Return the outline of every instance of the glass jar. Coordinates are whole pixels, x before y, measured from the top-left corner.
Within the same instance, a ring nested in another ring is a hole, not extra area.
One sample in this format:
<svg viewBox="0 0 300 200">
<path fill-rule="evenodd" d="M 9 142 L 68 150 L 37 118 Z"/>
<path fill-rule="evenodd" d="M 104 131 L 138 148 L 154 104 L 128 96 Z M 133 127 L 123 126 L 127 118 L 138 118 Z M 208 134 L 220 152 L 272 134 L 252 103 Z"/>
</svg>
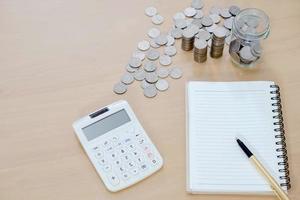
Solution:
<svg viewBox="0 0 300 200">
<path fill-rule="evenodd" d="M 241 11 L 234 19 L 232 27 L 231 35 L 231 39 L 229 47 L 229 51 L 232 60 L 237 66 L 245 68 L 250 68 L 254 67 L 257 62 L 258 62 L 262 55 L 262 41 L 268 37 L 270 31 L 269 18 L 264 11 L 254 8 L 249 8 Z"/>
</svg>

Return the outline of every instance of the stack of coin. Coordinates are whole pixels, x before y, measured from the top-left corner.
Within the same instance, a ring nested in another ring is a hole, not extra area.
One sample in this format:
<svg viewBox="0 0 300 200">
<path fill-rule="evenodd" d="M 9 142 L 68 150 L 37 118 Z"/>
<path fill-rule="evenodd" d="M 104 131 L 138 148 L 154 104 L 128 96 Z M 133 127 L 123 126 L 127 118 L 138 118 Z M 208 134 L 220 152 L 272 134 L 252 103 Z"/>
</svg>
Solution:
<svg viewBox="0 0 300 200">
<path fill-rule="evenodd" d="M 193 46 L 195 33 L 189 29 L 187 29 L 183 31 L 182 37 L 182 41 L 181 46 L 182 50 L 187 51 L 189 51 L 193 49 Z"/>
<path fill-rule="evenodd" d="M 222 27 L 219 27 L 215 29 L 213 33 L 212 40 L 211 51 L 210 53 L 212 58 L 218 58 L 222 56 L 223 54 L 223 50 L 225 41 L 226 33 L 226 29 Z"/>
<path fill-rule="evenodd" d="M 194 43 L 194 60 L 199 63 L 202 63 L 206 61 L 207 59 L 207 45 L 208 47 L 206 40 L 200 39 L 196 39 Z"/>
</svg>

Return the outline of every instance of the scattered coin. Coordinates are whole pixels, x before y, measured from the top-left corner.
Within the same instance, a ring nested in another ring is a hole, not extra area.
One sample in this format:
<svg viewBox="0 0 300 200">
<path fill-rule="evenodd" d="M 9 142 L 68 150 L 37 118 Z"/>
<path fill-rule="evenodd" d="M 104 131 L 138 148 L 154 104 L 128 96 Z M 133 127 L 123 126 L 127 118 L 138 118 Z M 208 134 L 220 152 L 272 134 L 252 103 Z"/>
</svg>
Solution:
<svg viewBox="0 0 300 200">
<path fill-rule="evenodd" d="M 138 44 L 138 49 L 143 50 L 141 51 L 145 51 L 149 49 L 150 47 L 150 43 L 148 41 L 144 40 L 142 42 L 141 40 Z"/>
<path fill-rule="evenodd" d="M 206 27 L 211 26 L 213 24 L 213 20 L 208 16 L 204 16 L 202 19 L 202 25 Z"/>
<path fill-rule="evenodd" d="M 195 36 L 200 39 L 209 40 L 211 37 L 210 33 L 208 31 L 202 29 L 200 30 L 199 31 L 197 35 Z"/>
<path fill-rule="evenodd" d="M 157 9 L 155 7 L 151 6 L 149 8 L 148 6 L 145 10 L 145 14 L 150 17 L 151 17 L 157 14 Z"/>
<path fill-rule="evenodd" d="M 118 82 L 120 83 L 115 84 L 113 88 L 113 91 L 117 94 L 122 94 L 126 92 L 127 90 L 127 85 L 123 84 L 125 83 Z"/>
<path fill-rule="evenodd" d="M 175 26 L 178 28 L 183 29 L 187 27 L 187 21 L 184 19 L 179 19 L 175 20 Z"/>
<path fill-rule="evenodd" d="M 134 68 L 136 68 L 140 67 L 142 63 L 140 59 L 135 57 L 132 57 L 129 62 L 129 65 Z"/>
<path fill-rule="evenodd" d="M 173 17 L 174 22 L 175 21 L 179 19 L 185 19 L 185 17 L 184 13 L 180 12 L 177 12 Z"/>
<path fill-rule="evenodd" d="M 150 30 L 149 28 L 148 35 L 150 38 L 155 38 L 159 36 L 160 34 L 160 30 L 156 28 L 151 28 Z"/>
<path fill-rule="evenodd" d="M 156 83 L 158 80 L 158 76 L 156 72 L 149 72 L 151 73 L 146 73 L 145 80 L 149 83 Z"/>
<path fill-rule="evenodd" d="M 228 18 L 232 16 L 230 13 L 228 8 L 224 8 L 220 10 L 220 15 L 224 18 Z"/>
<path fill-rule="evenodd" d="M 217 24 L 218 23 L 219 23 L 221 19 L 219 15 L 215 14 L 211 14 L 208 16 L 212 19 L 213 23 Z"/>
<path fill-rule="evenodd" d="M 133 78 L 132 74 L 128 73 L 125 73 L 121 78 L 121 82 L 127 85 L 132 83 L 134 80 L 134 76 Z"/>
<path fill-rule="evenodd" d="M 153 40 L 150 41 L 150 46 L 153 48 L 159 48 L 161 46 L 159 45 Z"/>
<path fill-rule="evenodd" d="M 252 55 L 251 50 L 252 49 L 248 46 L 244 46 L 239 52 L 239 54 L 242 60 L 248 63 L 249 62 L 251 62 L 255 60 L 256 58 L 256 57 Z"/>
<path fill-rule="evenodd" d="M 166 55 L 162 55 L 161 57 L 160 55 L 159 62 L 160 64 L 164 66 L 170 65 L 172 62 L 172 60 L 170 56 Z"/>
<path fill-rule="evenodd" d="M 204 15 L 203 11 L 201 10 L 196 10 L 196 15 L 193 16 L 194 19 L 201 19 Z"/>
<path fill-rule="evenodd" d="M 154 24 L 159 25 L 163 23 L 164 19 L 162 16 L 157 14 L 158 15 L 154 15 L 151 19 L 153 23 Z"/>
<path fill-rule="evenodd" d="M 214 32 L 215 29 L 219 27 L 215 24 L 211 25 L 213 26 L 205 27 L 206 30 L 210 33 Z"/>
<path fill-rule="evenodd" d="M 224 20 L 224 27 L 231 30 L 233 23 L 233 19 L 235 18 L 231 17 L 229 18 Z"/>
<path fill-rule="evenodd" d="M 150 61 L 149 61 L 145 63 L 144 66 L 144 70 L 147 72 L 154 72 L 156 69 L 157 68 L 154 62 Z"/>
<path fill-rule="evenodd" d="M 152 84 L 149 85 L 149 86 L 144 89 L 144 95 L 149 98 L 152 98 L 156 96 L 157 95 L 157 91 L 156 87 Z"/>
<path fill-rule="evenodd" d="M 156 50 L 152 49 L 148 51 L 146 55 L 149 60 L 155 60 L 159 58 L 160 57 L 160 53 Z"/>
<path fill-rule="evenodd" d="M 184 14 L 188 17 L 194 17 L 192 16 L 196 15 L 196 9 L 192 7 L 189 7 L 184 10 Z"/>
<path fill-rule="evenodd" d="M 178 39 L 182 37 L 182 29 L 178 28 L 175 28 L 171 30 L 171 36 L 172 36 L 176 39 Z"/>
<path fill-rule="evenodd" d="M 171 69 L 170 74 L 171 78 L 175 79 L 179 79 L 182 75 L 182 70 L 178 67 L 174 67 L 176 68 Z"/>
<path fill-rule="evenodd" d="M 192 18 L 187 18 L 186 21 L 187 26 L 189 26 L 192 22 L 194 19 Z"/>
<path fill-rule="evenodd" d="M 194 19 L 192 22 L 192 24 L 198 26 L 199 29 L 203 28 L 202 27 L 202 20 L 200 19 Z"/>
<path fill-rule="evenodd" d="M 202 0 L 193 0 L 191 6 L 192 7 L 196 9 L 199 9 L 203 8 L 204 5 Z"/>
<path fill-rule="evenodd" d="M 167 46 L 169 46 L 174 45 L 175 41 L 175 40 L 171 35 L 167 35 L 167 39 L 168 41 L 166 45 Z"/>
<path fill-rule="evenodd" d="M 145 74 L 144 70 L 140 69 L 136 71 L 136 73 L 135 71 L 133 75 L 136 80 L 139 81 L 143 81 L 141 80 L 145 79 Z"/>
<path fill-rule="evenodd" d="M 176 47 L 172 46 L 166 46 L 164 49 L 164 53 L 169 56 L 173 56 L 176 55 L 177 52 Z"/>
<path fill-rule="evenodd" d="M 167 36 L 163 34 L 160 35 L 153 40 L 159 45 L 165 45 L 168 41 Z"/>
<path fill-rule="evenodd" d="M 139 58 L 140 60 L 144 60 L 145 58 L 145 53 L 142 52 L 138 50 L 137 50 L 133 52 L 132 57 Z"/>
<path fill-rule="evenodd" d="M 133 73 L 137 70 L 136 68 L 132 68 L 128 63 L 126 66 L 127 67 L 125 67 L 128 72 Z"/>
<path fill-rule="evenodd" d="M 162 67 L 157 70 L 158 77 L 163 78 L 165 78 L 169 76 L 169 69 L 165 67 Z"/>
<path fill-rule="evenodd" d="M 235 16 L 240 12 L 240 8 L 238 6 L 232 5 L 234 6 L 230 6 L 229 10 L 230 14 L 233 14 L 231 15 Z"/>
<path fill-rule="evenodd" d="M 156 88 L 160 91 L 164 91 L 168 89 L 169 88 L 169 84 L 167 80 L 163 79 L 159 79 L 155 84 Z"/>
<path fill-rule="evenodd" d="M 190 24 L 185 30 L 186 31 L 187 30 L 191 32 L 195 35 L 200 31 L 198 30 L 200 30 L 198 26 L 194 24 Z"/>
<path fill-rule="evenodd" d="M 144 89 L 149 86 L 152 85 L 145 80 L 142 80 L 141 83 L 141 88 Z"/>
</svg>

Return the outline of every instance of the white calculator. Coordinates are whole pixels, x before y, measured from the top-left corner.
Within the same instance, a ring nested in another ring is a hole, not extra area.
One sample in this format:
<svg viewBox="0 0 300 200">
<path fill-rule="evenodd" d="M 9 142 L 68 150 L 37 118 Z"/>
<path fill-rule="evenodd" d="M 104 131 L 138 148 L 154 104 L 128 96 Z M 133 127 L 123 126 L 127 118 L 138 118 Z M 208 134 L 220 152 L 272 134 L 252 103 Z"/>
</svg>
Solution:
<svg viewBox="0 0 300 200">
<path fill-rule="evenodd" d="M 109 191 L 114 192 L 124 189 L 136 183 L 149 176 L 160 169 L 163 164 L 163 160 L 157 149 L 148 136 L 136 117 L 129 104 L 125 101 L 119 101 L 98 110 L 80 119 L 73 123 L 73 127 L 83 147 L 92 163 Z"/>
</svg>

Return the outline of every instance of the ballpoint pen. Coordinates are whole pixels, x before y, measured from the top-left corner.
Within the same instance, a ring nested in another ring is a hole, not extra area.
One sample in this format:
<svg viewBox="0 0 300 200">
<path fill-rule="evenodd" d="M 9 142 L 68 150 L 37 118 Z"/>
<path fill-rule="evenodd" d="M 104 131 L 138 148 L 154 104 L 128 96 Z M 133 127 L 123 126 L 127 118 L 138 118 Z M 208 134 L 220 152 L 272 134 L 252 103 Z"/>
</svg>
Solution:
<svg viewBox="0 0 300 200">
<path fill-rule="evenodd" d="M 273 191 L 280 200 L 289 200 L 288 196 L 287 195 L 281 187 L 276 181 L 265 168 L 258 160 L 253 154 L 241 140 L 237 139 L 236 140 L 237 142 L 241 149 L 242 149 L 249 159 L 254 165 L 259 172 L 264 176 L 266 180 L 269 184 Z"/>
</svg>

